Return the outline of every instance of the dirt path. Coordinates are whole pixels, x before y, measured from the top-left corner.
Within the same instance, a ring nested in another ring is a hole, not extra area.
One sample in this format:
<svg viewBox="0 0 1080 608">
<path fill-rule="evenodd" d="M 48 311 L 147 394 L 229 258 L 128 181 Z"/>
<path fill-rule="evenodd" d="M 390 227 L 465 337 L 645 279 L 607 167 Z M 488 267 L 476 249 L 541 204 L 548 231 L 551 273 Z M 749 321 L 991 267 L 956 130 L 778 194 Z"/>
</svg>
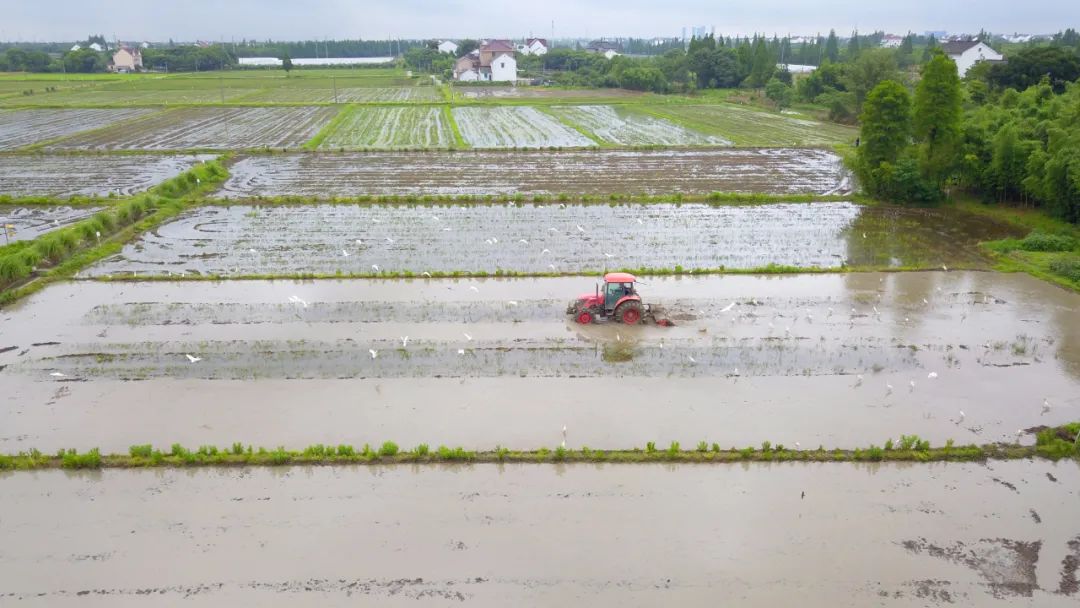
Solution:
<svg viewBox="0 0 1080 608">
<path fill-rule="evenodd" d="M 784 465 L 762 466 L 559 466 L 549 465 L 201 470 L 9 473 L 0 475 L 0 603 L 33 606 L 195 605 L 323 606 L 568 605 L 617 606 L 708 605 L 727 601 L 750 607 L 798 604 L 814 606 L 1075 606 L 1076 596 L 1069 556 L 1076 560 L 1080 524 L 1075 517 L 1080 471 L 1074 462 L 1004 462 L 923 466 Z"/>
</svg>

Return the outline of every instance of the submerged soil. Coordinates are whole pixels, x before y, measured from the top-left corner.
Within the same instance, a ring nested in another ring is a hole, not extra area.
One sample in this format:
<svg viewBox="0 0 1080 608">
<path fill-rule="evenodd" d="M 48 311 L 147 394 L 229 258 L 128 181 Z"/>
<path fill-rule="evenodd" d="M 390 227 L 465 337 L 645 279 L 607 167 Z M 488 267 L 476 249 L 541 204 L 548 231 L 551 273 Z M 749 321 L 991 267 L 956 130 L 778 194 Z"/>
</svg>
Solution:
<svg viewBox="0 0 1080 608">
<path fill-rule="evenodd" d="M 277 469 L 56 471 L 0 474 L 0 564 L 0 603 L 39 606 L 176 605 L 342 606 L 549 605 L 630 606 L 736 604 L 743 606 L 984 606 L 999 605 L 1076 606 L 1071 566 L 1080 525 L 1075 516 L 1080 469 L 1075 462 L 1014 462 L 980 464 L 898 465 L 799 464 L 708 466 L 636 465 L 514 465 L 350 467 L 290 467 Z M 1009 479 L 1021 489 L 1013 493 L 992 480 Z M 1043 516 L 1039 524 L 1027 516 L 1033 508 Z"/>
<path fill-rule="evenodd" d="M 910 209 L 837 203 L 754 205 L 750 206 L 711 206 L 702 204 L 608 205 L 328 205 L 203 207 L 187 213 L 126 246 L 122 252 L 84 271 L 82 276 L 147 275 L 357 274 L 384 272 L 532 272 L 598 272 L 621 268 L 746 269 L 772 265 L 827 268 L 870 265 L 938 268 L 944 266 L 986 267 L 976 243 L 1016 235 L 1015 231 L 979 216 L 949 210 Z"/>
<path fill-rule="evenodd" d="M 235 198 L 292 195 L 313 195 L 322 197 L 368 195 L 549 194 L 670 194 L 674 193 L 705 194 L 712 192 L 808 193 L 819 194 L 851 192 L 851 182 L 839 156 L 829 151 L 816 149 L 779 148 L 636 151 L 556 151 L 380 152 L 325 154 L 288 154 L 242 157 L 230 167 L 231 176 L 219 194 Z"/>
<path fill-rule="evenodd" d="M 5 244 L 9 241 L 32 240 L 43 234 L 62 228 L 86 218 L 99 211 L 102 207 L 37 206 L 25 207 L 8 206 L 0 205 L 0 235 L 3 235 L 4 227 L 9 225 L 14 228 L 14 233 L 0 242 Z"/>
<path fill-rule="evenodd" d="M 31 196 L 71 197 L 76 196 L 125 196 L 140 192 L 190 169 L 196 164 L 214 158 L 208 155 L 167 155 L 75 156 L 26 155 L 22 156 L 0 156 L 0 182 L 3 194 L 14 197 Z"/>
<path fill-rule="evenodd" d="M 918 434 L 939 445 L 952 438 L 959 444 L 1017 440 L 1016 430 L 1080 419 L 1080 297 L 1023 275 L 951 272 L 648 279 L 641 289 L 646 301 L 662 306 L 678 319 L 677 328 L 575 325 L 564 315 L 567 300 L 594 287 L 591 279 L 355 281 L 190 283 L 72 283 L 55 285 L 3 311 L 0 341 L 0 452 L 71 447 L 125 451 L 132 443 L 229 445 L 234 441 L 301 447 L 314 443 L 443 443 L 487 450 L 498 444 L 524 449 L 557 445 L 566 424 L 569 445 L 616 449 L 679 441 L 686 447 L 704 439 L 727 448 L 771 442 L 806 449 L 879 445 L 902 434 Z"/>
</svg>

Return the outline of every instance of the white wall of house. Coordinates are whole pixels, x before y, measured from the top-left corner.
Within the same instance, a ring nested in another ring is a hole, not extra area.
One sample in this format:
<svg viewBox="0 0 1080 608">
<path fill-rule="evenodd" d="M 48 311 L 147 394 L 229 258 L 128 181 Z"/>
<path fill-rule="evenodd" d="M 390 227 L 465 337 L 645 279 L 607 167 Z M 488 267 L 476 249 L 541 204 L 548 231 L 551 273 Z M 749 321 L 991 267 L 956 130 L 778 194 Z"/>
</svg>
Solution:
<svg viewBox="0 0 1080 608">
<path fill-rule="evenodd" d="M 491 59 L 491 80 L 496 82 L 513 81 L 517 81 L 517 73 L 516 60 L 512 54 L 506 53 L 497 55 Z"/>
<path fill-rule="evenodd" d="M 457 74 L 457 80 L 465 82 L 468 81 L 476 81 L 480 80 L 480 76 L 478 72 L 472 69 L 469 69 L 464 71 Z"/>
<path fill-rule="evenodd" d="M 547 47 L 538 41 L 533 41 L 533 43 L 527 47 L 528 51 L 526 54 L 535 55 L 545 55 L 548 51 Z"/>
<path fill-rule="evenodd" d="M 447 40 L 440 43 L 437 48 L 438 48 L 439 52 L 444 53 L 456 54 L 458 50 L 459 46 L 455 42 Z"/>
<path fill-rule="evenodd" d="M 957 55 L 950 55 L 957 65 L 959 76 L 963 78 L 967 71 L 978 62 L 987 60 L 994 61 L 1001 61 L 1004 57 L 984 43 L 980 43 Z"/>
</svg>

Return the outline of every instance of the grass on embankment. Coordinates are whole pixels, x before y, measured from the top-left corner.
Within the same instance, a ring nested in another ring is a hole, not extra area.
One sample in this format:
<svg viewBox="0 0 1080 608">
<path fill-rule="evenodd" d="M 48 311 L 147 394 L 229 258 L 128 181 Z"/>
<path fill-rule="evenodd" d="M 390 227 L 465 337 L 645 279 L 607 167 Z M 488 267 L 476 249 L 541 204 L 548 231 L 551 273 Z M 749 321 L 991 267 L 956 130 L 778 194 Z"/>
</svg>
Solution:
<svg viewBox="0 0 1080 608">
<path fill-rule="evenodd" d="M 982 461 L 992 459 L 1044 458 L 1054 460 L 1080 457 L 1080 426 L 1079 422 L 1038 431 L 1036 446 L 996 444 L 957 446 L 950 439 L 945 446 L 932 448 L 928 442 L 913 435 L 864 448 L 800 450 L 764 442 L 758 447 L 722 449 L 718 444 L 700 441 L 694 449 L 684 449 L 677 441 L 659 450 L 651 441 L 644 449 L 616 450 L 595 450 L 585 447 L 575 450 L 560 447 L 521 451 L 498 447 L 490 451 L 469 451 L 459 447 L 440 446 L 434 450 L 424 443 L 408 451 L 401 450 L 396 443 L 388 441 L 377 447 L 366 444 L 359 449 L 349 445 L 313 445 L 303 450 L 269 449 L 236 443 L 229 447 L 203 446 L 194 451 L 175 443 L 167 452 L 148 444 L 131 446 L 127 454 L 102 455 L 96 448 L 84 453 L 63 449 L 54 455 L 47 455 L 35 450 L 0 456 L 0 469 L 29 470 L 39 469 L 120 468 L 211 466 L 252 466 L 432 463 L 461 462 L 504 463 L 555 463 L 559 462 L 618 463 L 676 462 L 683 463 L 786 462 L 907 462 Z"/>
<path fill-rule="evenodd" d="M 1005 239 L 980 243 L 980 248 L 995 261 L 995 270 L 1006 272 L 1025 272 L 1035 277 L 1080 293 L 1080 229 L 1076 226 L 1049 216 L 1041 211 L 1029 208 L 981 204 L 968 199 L 961 199 L 957 204 L 958 208 L 1031 230 L 1024 239 Z"/>
<path fill-rule="evenodd" d="M 44 234 L 31 241 L 24 241 L 0 249 L 0 307 L 32 293 L 57 280 L 72 278 L 79 270 L 96 261 L 119 252 L 123 243 L 175 216 L 186 209 L 185 200 L 214 190 L 229 175 L 219 159 L 198 166 L 152 188 L 146 193 L 122 201 L 66 228 Z"/>
</svg>

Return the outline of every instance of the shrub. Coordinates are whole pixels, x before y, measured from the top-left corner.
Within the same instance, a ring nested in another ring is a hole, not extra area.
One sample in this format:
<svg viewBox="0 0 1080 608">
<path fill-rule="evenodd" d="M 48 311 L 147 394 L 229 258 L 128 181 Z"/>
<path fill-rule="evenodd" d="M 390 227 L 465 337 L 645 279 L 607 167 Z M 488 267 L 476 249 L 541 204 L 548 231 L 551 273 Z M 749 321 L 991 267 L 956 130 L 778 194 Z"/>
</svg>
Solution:
<svg viewBox="0 0 1080 608">
<path fill-rule="evenodd" d="M 562 461 L 566 460 L 567 452 L 566 448 L 561 445 L 555 449 L 553 455 L 553 460 L 558 461 Z"/>
<path fill-rule="evenodd" d="M 188 453 L 188 450 L 178 443 L 174 443 L 171 447 L 170 454 L 174 456 L 181 457 Z"/>
<path fill-rule="evenodd" d="M 697 446 L 697 451 L 700 452 L 707 452 L 708 450 L 708 443 L 705 441 L 700 441 Z"/>
<path fill-rule="evenodd" d="M 1080 256 L 1060 256 L 1050 262 L 1049 267 L 1051 271 L 1057 274 L 1076 282 L 1080 283 Z"/>
<path fill-rule="evenodd" d="M 647 442 L 646 447 L 646 453 L 651 454 L 655 452 L 656 452 L 655 442 Z"/>
<path fill-rule="evenodd" d="M 426 457 L 429 453 L 430 450 L 428 444 L 419 444 L 413 451 L 416 456 L 421 457 Z"/>
<path fill-rule="evenodd" d="M 766 453 L 770 452 L 771 448 L 771 443 L 768 441 L 764 441 L 761 446 L 761 452 Z"/>
<path fill-rule="evenodd" d="M 288 463 L 290 459 L 290 455 L 284 448 L 279 446 L 279 447 L 269 453 L 269 462 L 274 465 L 282 465 Z"/>
<path fill-rule="evenodd" d="M 871 445 L 867 452 L 867 459 L 874 461 L 881 461 L 884 457 L 884 451 L 882 448 L 872 445 Z"/>
<path fill-rule="evenodd" d="M 78 454 L 76 450 L 68 450 L 62 454 L 61 465 L 64 468 L 84 469 L 82 468 L 100 468 L 101 464 L 101 458 L 99 449 L 95 448 L 84 454 Z"/>
<path fill-rule="evenodd" d="M 353 446 L 349 445 L 342 444 L 337 446 L 337 455 L 341 457 L 351 457 L 355 455 L 355 450 Z"/>
<path fill-rule="evenodd" d="M 668 456 L 673 458 L 678 456 L 678 455 L 681 450 L 680 443 L 677 441 L 672 441 L 669 446 L 667 450 Z"/>
<path fill-rule="evenodd" d="M 234 455 L 242 455 L 244 452 L 244 448 L 242 444 L 238 442 L 233 442 L 230 452 Z"/>
<path fill-rule="evenodd" d="M 393 457 L 398 453 L 399 449 L 396 443 L 389 441 L 385 441 L 380 447 L 378 452 L 379 456 L 388 457 Z"/>
<path fill-rule="evenodd" d="M 1045 252 L 1056 252 L 1071 251 L 1076 248 L 1076 241 L 1068 236 L 1033 232 L 1020 242 L 1020 248 L 1026 251 Z"/>
<path fill-rule="evenodd" d="M 149 458 L 153 451 L 151 444 L 144 444 L 142 445 L 134 445 L 129 447 L 129 454 L 133 457 Z"/>
</svg>

